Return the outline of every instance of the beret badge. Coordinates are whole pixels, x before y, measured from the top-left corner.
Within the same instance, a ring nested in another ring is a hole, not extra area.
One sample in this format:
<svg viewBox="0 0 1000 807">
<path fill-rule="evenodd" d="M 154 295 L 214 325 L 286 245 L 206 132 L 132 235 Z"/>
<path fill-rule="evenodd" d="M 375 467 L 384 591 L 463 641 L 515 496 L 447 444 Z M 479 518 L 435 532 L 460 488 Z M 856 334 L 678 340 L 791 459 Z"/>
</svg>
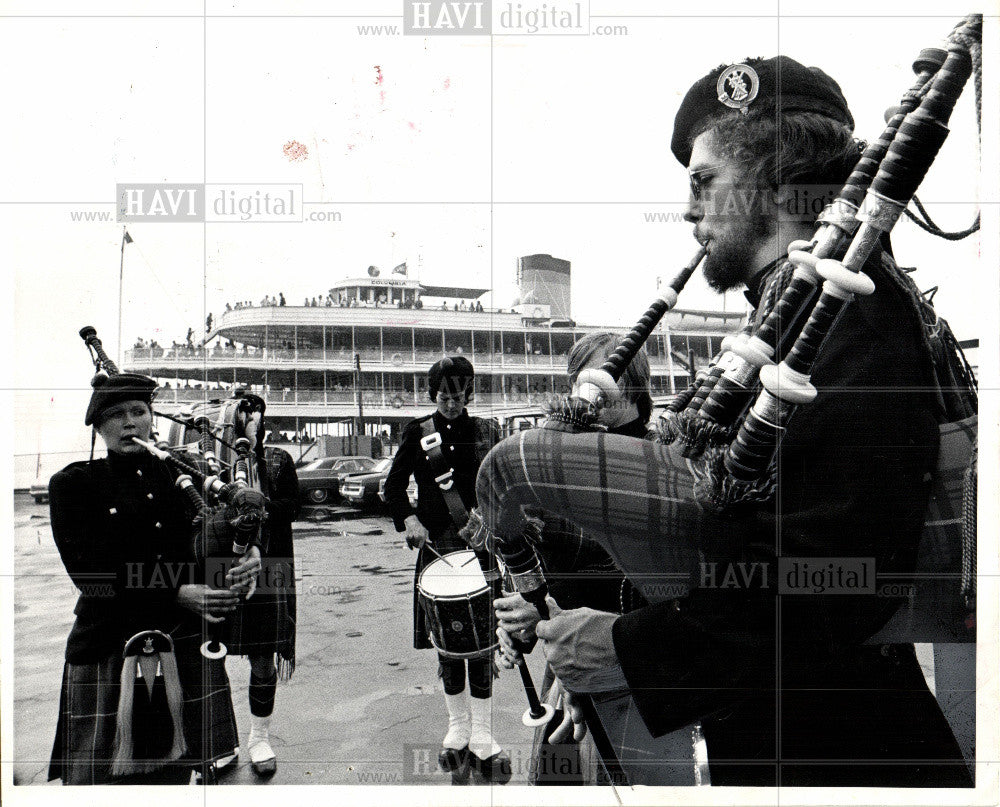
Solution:
<svg viewBox="0 0 1000 807">
<path fill-rule="evenodd" d="M 748 114 L 747 107 L 757 98 L 760 82 L 757 72 L 747 64 L 735 64 L 727 67 L 718 78 L 716 86 L 718 100 L 727 107 L 740 110 L 744 114 Z"/>
</svg>

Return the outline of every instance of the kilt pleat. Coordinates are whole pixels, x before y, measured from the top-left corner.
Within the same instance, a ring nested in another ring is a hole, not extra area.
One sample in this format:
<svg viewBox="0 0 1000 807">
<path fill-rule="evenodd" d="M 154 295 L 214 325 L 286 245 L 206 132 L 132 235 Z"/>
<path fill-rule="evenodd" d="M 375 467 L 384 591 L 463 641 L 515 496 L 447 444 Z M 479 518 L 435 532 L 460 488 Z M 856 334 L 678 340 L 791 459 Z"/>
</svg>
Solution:
<svg viewBox="0 0 1000 807">
<path fill-rule="evenodd" d="M 242 603 L 233 616 L 227 622 L 225 641 L 230 655 L 253 656 L 276 654 L 285 664 L 278 663 L 279 667 L 294 668 L 296 627 L 296 601 L 294 561 L 290 552 L 285 557 L 264 557 L 258 580 L 258 587 L 250 598 Z"/>
</svg>

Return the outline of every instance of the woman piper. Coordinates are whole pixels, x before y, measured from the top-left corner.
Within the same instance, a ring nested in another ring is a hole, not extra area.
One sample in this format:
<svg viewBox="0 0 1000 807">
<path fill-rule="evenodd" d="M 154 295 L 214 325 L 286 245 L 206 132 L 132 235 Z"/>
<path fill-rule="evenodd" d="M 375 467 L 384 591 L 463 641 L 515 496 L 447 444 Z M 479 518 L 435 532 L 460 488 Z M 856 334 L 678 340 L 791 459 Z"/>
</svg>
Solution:
<svg viewBox="0 0 1000 807">
<path fill-rule="evenodd" d="M 107 444 L 107 458 L 72 463 L 52 477 L 49 488 L 52 533 L 63 563 L 80 594 L 75 609 L 76 619 L 67 641 L 57 730 L 48 776 L 65 784 L 188 784 L 193 766 L 207 770 L 214 761 L 230 753 L 238 741 L 230 688 L 223 661 L 205 659 L 199 651 L 206 622 L 219 622 L 235 610 L 239 596 L 248 589 L 248 576 L 257 572 L 259 558 L 239 565 L 227 580 L 229 587 L 214 589 L 200 582 L 191 562 L 193 526 L 168 468 L 132 439 L 149 440 L 152 430 L 152 401 L 157 383 L 138 374 L 98 375 L 84 421 Z"/>
</svg>

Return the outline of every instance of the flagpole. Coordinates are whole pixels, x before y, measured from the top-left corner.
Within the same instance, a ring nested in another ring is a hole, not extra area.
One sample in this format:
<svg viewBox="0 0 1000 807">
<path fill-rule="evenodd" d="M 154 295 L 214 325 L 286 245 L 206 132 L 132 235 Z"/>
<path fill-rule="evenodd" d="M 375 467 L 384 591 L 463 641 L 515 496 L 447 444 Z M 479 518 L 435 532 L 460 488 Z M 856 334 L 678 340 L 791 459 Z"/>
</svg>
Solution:
<svg viewBox="0 0 1000 807">
<path fill-rule="evenodd" d="M 119 283 L 119 300 L 118 323 L 118 364 L 120 368 L 122 364 L 122 341 L 123 279 L 124 257 L 124 249 L 126 241 L 127 229 L 127 224 L 123 229 L 121 244 L 120 272 Z"/>
</svg>

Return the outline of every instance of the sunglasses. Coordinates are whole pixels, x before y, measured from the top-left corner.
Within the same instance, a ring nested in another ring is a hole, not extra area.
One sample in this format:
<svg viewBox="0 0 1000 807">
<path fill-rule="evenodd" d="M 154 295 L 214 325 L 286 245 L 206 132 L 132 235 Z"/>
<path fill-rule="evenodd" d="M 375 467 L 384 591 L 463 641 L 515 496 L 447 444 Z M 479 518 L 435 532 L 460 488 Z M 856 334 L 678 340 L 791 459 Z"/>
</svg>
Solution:
<svg viewBox="0 0 1000 807">
<path fill-rule="evenodd" d="M 695 201 L 700 201 L 705 187 L 719 170 L 719 166 L 713 166 L 700 169 L 696 171 L 689 171 L 689 182 L 691 195 Z"/>
</svg>

